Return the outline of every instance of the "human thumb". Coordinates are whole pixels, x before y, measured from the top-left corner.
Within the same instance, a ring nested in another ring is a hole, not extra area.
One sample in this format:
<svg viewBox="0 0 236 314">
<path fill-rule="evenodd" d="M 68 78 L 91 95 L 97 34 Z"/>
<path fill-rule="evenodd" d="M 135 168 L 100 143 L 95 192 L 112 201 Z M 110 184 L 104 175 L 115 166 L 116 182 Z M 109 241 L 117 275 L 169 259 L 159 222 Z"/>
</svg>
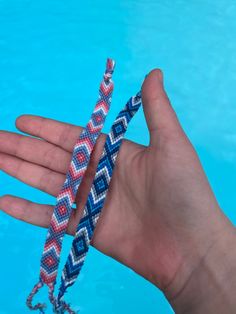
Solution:
<svg viewBox="0 0 236 314">
<path fill-rule="evenodd" d="M 162 136 L 164 137 L 177 136 L 183 132 L 179 122 L 175 113 L 171 105 L 167 95 L 164 89 L 163 82 L 163 74 L 159 69 L 155 69 L 150 72 L 146 77 L 142 86 L 142 100 L 144 112 L 146 120 L 150 134 L 150 146 L 157 146 L 159 138 Z"/>
</svg>

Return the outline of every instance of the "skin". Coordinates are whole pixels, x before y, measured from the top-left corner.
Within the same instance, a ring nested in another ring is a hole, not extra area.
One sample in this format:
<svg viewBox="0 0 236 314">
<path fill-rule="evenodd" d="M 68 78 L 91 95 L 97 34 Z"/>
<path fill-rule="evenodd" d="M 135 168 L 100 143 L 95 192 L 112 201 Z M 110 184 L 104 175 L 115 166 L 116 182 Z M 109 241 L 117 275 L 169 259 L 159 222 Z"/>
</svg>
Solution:
<svg viewBox="0 0 236 314">
<path fill-rule="evenodd" d="M 96 229 L 92 244 L 97 249 L 126 265 L 161 289 L 174 309 L 176 313 L 235 313 L 236 305 L 234 294 L 236 287 L 235 273 L 236 269 L 236 255 L 233 249 L 236 244 L 236 233 L 234 227 L 220 209 L 195 151 L 182 128 L 164 90 L 161 70 L 153 70 L 145 79 L 142 89 L 143 107 L 150 135 L 150 143 L 148 148 L 125 139 L 121 148 L 104 208 Z M 57 195 L 65 178 L 65 174 L 70 162 L 72 150 L 81 128 L 75 126 L 36 116 L 25 115 L 18 118 L 16 122 L 17 129 L 30 136 L 0 131 L 0 169 L 24 182 L 53 196 Z M 0 209 L 17 219 L 39 226 L 48 227 L 54 204 L 50 205 L 43 205 L 9 195 L 0 197 Z M 92 156 L 85 178 L 80 187 L 76 201 L 77 209 L 72 216 L 68 228 L 68 233 L 73 235 L 87 198 L 106 135 L 101 135 Z"/>
</svg>

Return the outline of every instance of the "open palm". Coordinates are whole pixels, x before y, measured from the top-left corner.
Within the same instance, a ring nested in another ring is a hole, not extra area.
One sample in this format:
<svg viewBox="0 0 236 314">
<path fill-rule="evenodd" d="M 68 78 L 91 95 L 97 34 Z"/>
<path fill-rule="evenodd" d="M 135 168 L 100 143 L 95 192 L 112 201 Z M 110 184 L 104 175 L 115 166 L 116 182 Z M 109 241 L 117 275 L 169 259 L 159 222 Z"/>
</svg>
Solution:
<svg viewBox="0 0 236 314">
<path fill-rule="evenodd" d="M 230 224 L 221 212 L 208 183 L 197 156 L 192 146 L 183 131 L 164 91 L 161 72 L 155 69 L 147 77 L 143 85 L 142 94 L 144 111 L 150 133 L 150 145 L 147 147 L 125 140 L 122 145 L 118 158 L 106 202 L 96 229 L 92 243 L 96 248 L 118 260 L 157 285 L 164 291 L 174 295 L 190 274 L 191 270 L 217 238 L 222 229 Z M 69 165 L 74 144 L 82 129 L 79 127 L 36 116 L 24 115 L 17 119 L 17 128 L 33 137 L 2 131 L 0 133 L 0 169 L 26 183 L 56 197 L 63 183 Z M 43 205 L 34 203 L 30 201 L 7 195 L 0 198 L 0 208 L 16 218 L 39 226 L 48 227 L 53 209 L 53 205 Z M 79 189 L 76 202 L 77 208 L 71 217 L 68 229 L 69 235 L 74 233 L 87 198 L 97 165 L 103 146 L 105 135 L 101 135 L 94 151 L 85 177 Z M 175 280 L 177 274 L 184 279 L 176 287 Z M 213 222 L 209 230 L 209 219 Z"/>
</svg>

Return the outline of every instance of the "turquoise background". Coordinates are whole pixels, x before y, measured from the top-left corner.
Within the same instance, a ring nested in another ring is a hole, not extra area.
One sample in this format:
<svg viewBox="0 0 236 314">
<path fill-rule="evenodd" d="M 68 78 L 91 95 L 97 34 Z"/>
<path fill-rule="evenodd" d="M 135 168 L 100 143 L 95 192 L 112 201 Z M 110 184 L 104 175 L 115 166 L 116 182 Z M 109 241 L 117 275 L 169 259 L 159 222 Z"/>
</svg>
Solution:
<svg viewBox="0 0 236 314">
<path fill-rule="evenodd" d="M 220 205 L 235 225 L 236 221 L 235 205 L 236 201 L 235 187 L 236 183 L 236 80 L 236 4 L 234 0 L 194 0 L 160 1 L 148 0 L 81 1 L 43 0 L 39 1 L 23 0 L 0 0 L 0 129 L 15 131 L 14 122 L 16 117 L 24 113 L 36 114 L 84 126 L 87 121 L 96 100 L 98 87 L 104 67 L 106 57 L 111 56 L 118 62 L 114 76 L 115 88 L 113 104 L 105 128 L 107 132 L 120 108 L 130 96 L 138 91 L 144 77 L 152 68 L 159 67 L 164 71 L 166 88 L 175 109 L 185 130 L 196 148 Z M 85 267 L 77 283 L 66 296 L 83 314 L 102 313 L 126 314 L 130 313 L 169 314 L 172 310 L 163 296 L 156 288 L 130 270 L 98 252 L 92 248 Z M 39 261 L 45 237 L 45 230 L 17 221 L 0 212 L 0 275 L 1 279 L 0 292 L 0 314 L 30 313 L 25 306 L 25 298 L 38 276 Z M 55 202 L 52 198 L 9 177 L 0 172 L 0 195 L 10 193 L 42 203 Z M 149 139 L 143 114 L 141 111 L 134 119 L 127 134 L 128 138 L 146 145 Z M 65 252 L 69 249 L 71 238 L 65 240 Z M 41 299 L 46 299 L 45 290 L 41 295 Z M 63 259 L 67 256 L 64 251 Z"/>
</svg>

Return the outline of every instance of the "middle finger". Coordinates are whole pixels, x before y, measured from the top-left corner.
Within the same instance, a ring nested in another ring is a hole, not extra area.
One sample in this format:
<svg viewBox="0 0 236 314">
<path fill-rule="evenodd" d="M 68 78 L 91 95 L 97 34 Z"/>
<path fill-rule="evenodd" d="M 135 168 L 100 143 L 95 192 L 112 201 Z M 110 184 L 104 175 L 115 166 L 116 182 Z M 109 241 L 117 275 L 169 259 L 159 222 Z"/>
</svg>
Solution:
<svg viewBox="0 0 236 314">
<path fill-rule="evenodd" d="M 70 163 L 71 158 L 71 154 L 63 149 L 55 145 L 36 138 L 30 137 L 15 133 L 11 132 L 4 131 L 0 131 L 0 152 L 14 156 L 26 161 L 37 164 L 39 165 L 60 173 L 65 174 L 67 170 Z"/>
<path fill-rule="evenodd" d="M 59 192 L 61 187 L 63 184 L 65 179 L 65 175 L 59 173 L 41 166 L 28 162 L 16 157 L 2 153 L 0 153 L 0 169 L 11 176 L 16 178 L 21 181 L 29 185 L 47 193 L 53 196 L 57 196 Z"/>
</svg>

